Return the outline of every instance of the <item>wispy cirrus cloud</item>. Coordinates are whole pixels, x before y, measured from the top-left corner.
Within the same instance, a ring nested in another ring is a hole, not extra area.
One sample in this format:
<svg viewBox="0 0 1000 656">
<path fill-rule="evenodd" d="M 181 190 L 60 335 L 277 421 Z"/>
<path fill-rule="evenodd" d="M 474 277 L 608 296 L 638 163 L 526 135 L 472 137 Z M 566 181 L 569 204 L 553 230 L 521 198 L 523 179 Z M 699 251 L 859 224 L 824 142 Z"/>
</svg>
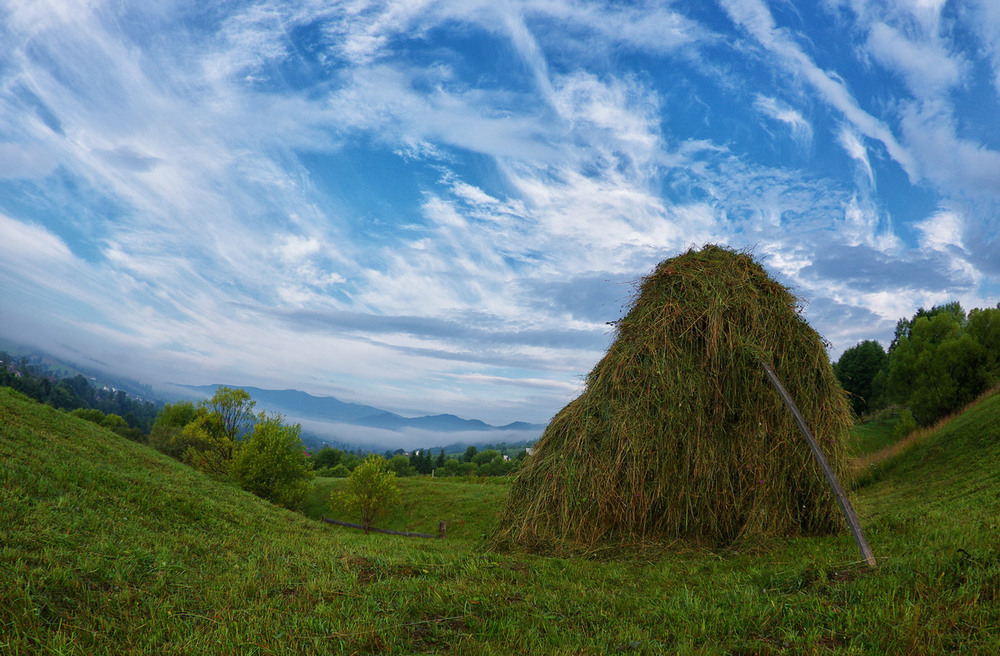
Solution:
<svg viewBox="0 0 1000 656">
<path fill-rule="evenodd" d="M 81 4 L 7 2 L 0 13 L 0 229 L 12 259 L 0 264 L 0 297 L 21 333 L 91 351 L 137 375 L 194 383 L 230 381 L 305 389 L 397 409 L 415 407 L 494 420 L 543 420 L 568 399 L 605 348 L 639 278 L 663 258 L 710 241 L 750 248 L 776 276 L 810 301 L 805 312 L 840 350 L 858 338 L 890 334 L 896 318 L 953 293 L 973 304 L 996 288 L 996 148 L 989 123 L 967 109 L 997 71 L 988 2 L 953 12 L 938 2 L 838 2 L 788 11 L 757 0 L 620 4 L 574 0 L 398 2 L 234 2 L 217 8 L 188 3 L 95 2 Z M 975 50 L 954 37 L 956 24 L 980 40 Z"/>
</svg>

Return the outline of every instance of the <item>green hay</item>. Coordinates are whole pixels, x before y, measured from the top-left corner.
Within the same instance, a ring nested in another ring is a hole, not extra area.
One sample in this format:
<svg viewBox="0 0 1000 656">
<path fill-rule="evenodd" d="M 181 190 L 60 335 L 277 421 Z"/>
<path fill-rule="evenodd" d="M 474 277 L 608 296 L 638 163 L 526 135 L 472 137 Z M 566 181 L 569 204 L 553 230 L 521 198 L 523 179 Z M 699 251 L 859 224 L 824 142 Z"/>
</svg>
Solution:
<svg viewBox="0 0 1000 656">
<path fill-rule="evenodd" d="M 711 245 L 662 262 L 641 284 L 639 296 L 628 314 L 618 323 L 616 340 L 588 377 L 585 391 L 554 417 L 514 483 L 499 526 L 491 538 L 495 548 L 516 547 L 537 551 L 586 552 L 608 547 L 681 539 L 722 546 L 741 538 L 828 534 L 842 530 L 841 511 L 795 422 L 757 361 L 769 361 L 795 400 L 838 477 L 847 474 L 845 441 L 851 418 L 848 401 L 833 374 L 822 338 L 800 317 L 796 298 L 748 255 Z"/>
</svg>

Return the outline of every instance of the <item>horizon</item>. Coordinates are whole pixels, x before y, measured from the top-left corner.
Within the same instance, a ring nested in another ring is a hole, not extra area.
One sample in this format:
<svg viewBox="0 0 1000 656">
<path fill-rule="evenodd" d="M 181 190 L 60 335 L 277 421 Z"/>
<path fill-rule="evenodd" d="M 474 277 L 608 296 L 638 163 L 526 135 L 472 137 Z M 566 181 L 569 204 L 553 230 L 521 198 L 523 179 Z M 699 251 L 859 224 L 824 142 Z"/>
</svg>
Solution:
<svg viewBox="0 0 1000 656">
<path fill-rule="evenodd" d="M 828 341 L 831 360 L 863 339 L 889 344 L 897 320 L 943 302 L 992 308 L 1000 298 L 1000 4 L 981 0 L 958 5 L 940 0 L 825 0 L 807 8 L 763 0 L 628 4 L 556 0 L 503 3 L 461 0 L 431 3 L 238 1 L 221 8 L 183 0 L 63 3 L 0 1 L 0 337 L 159 387 L 239 381 L 244 386 L 301 391 L 404 413 L 449 414 L 495 423 L 544 423 L 582 391 L 586 375 L 605 353 L 639 280 L 665 259 L 712 242 L 747 251 L 802 300 L 804 318 Z"/>
</svg>

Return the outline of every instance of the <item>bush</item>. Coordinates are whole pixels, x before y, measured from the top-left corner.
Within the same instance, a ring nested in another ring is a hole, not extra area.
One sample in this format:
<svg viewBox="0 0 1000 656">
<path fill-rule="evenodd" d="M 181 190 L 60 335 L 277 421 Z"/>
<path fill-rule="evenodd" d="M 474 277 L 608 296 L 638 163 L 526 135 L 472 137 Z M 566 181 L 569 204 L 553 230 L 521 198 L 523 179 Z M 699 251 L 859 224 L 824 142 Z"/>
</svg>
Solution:
<svg viewBox="0 0 1000 656">
<path fill-rule="evenodd" d="M 316 476 L 323 478 L 345 478 L 350 475 L 350 471 L 344 464 L 339 464 L 333 467 L 323 467 L 317 470 L 316 471 Z"/>
<path fill-rule="evenodd" d="M 393 471 L 398 477 L 406 477 L 413 476 L 418 473 L 411 463 L 410 458 L 404 455 L 395 455 L 388 462 L 387 467 Z"/>
<path fill-rule="evenodd" d="M 262 412 L 254 427 L 252 435 L 240 445 L 232 459 L 230 470 L 232 476 L 242 488 L 272 502 L 294 510 L 300 505 L 308 489 L 308 482 L 313 476 L 306 461 L 300 436 L 301 428 L 298 424 L 292 425 L 284 424 L 280 415 L 268 416 Z"/>
<path fill-rule="evenodd" d="M 343 451 L 325 445 L 311 456 L 310 461 L 313 467 L 318 470 L 325 469 L 332 469 L 342 462 L 344 455 Z"/>
<path fill-rule="evenodd" d="M 904 409 L 900 415 L 899 419 L 893 429 L 893 434 L 898 440 L 912 433 L 917 427 L 917 423 L 912 412 L 908 409 Z"/>
<path fill-rule="evenodd" d="M 398 502 L 400 494 L 395 472 L 389 470 L 387 461 L 379 455 L 374 454 L 369 456 L 351 472 L 346 485 L 346 491 L 331 494 L 331 505 L 343 507 L 348 513 L 358 517 L 366 531 L 371 528 L 376 519 L 383 516 Z"/>
</svg>

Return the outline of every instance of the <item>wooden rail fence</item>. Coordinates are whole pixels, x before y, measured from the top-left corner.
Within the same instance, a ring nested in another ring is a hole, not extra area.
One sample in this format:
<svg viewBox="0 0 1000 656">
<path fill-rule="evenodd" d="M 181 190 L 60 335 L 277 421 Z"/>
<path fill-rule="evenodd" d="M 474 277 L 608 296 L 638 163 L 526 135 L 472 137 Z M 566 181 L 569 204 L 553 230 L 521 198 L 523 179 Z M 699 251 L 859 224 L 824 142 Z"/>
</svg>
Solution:
<svg viewBox="0 0 1000 656">
<path fill-rule="evenodd" d="M 408 537 L 433 538 L 444 539 L 446 536 L 446 521 L 440 521 L 437 535 L 432 534 L 392 530 L 373 527 L 366 527 L 363 525 L 327 518 L 324 514 L 321 521 L 345 527 L 365 530 L 366 532 L 373 532 Z"/>
</svg>

